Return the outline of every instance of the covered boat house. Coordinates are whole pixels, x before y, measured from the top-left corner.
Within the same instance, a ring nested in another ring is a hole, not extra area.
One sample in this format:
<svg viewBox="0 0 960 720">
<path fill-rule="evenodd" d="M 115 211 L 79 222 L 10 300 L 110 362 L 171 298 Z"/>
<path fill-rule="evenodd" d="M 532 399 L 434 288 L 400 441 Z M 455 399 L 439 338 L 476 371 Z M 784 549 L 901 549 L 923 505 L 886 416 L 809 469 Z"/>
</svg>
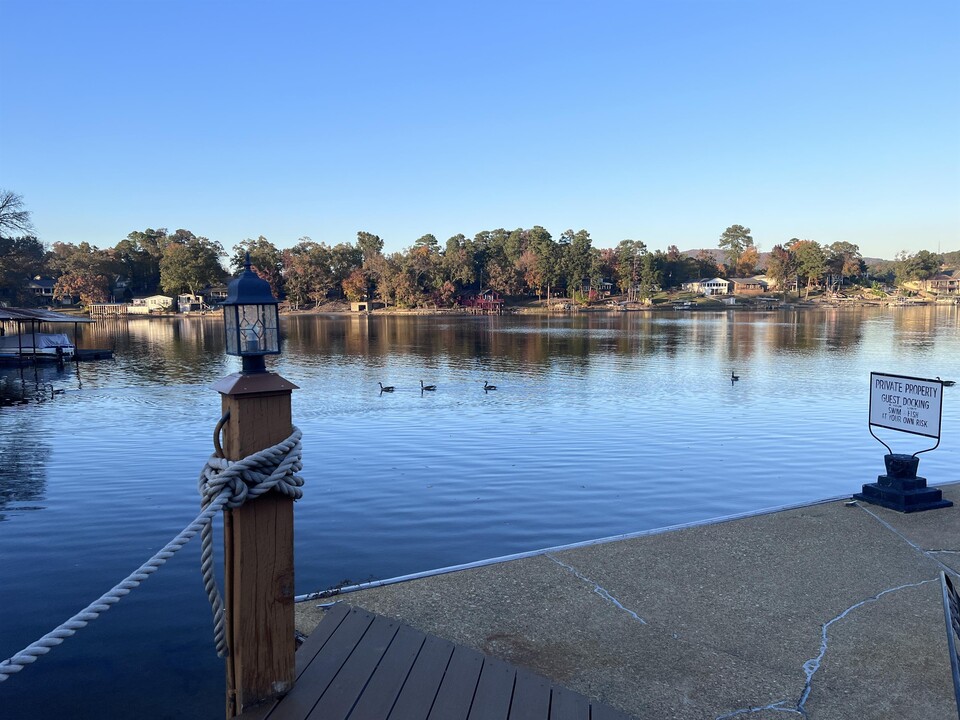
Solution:
<svg viewBox="0 0 960 720">
<path fill-rule="evenodd" d="M 95 322 L 87 318 L 73 316 L 46 310 L 22 308 L 8 308 L 0 307 L 0 362 L 7 364 L 30 364 L 46 361 L 62 361 L 66 359 L 80 359 L 75 344 L 78 324 Z M 51 332 L 47 325 L 62 325 L 74 324 L 74 342 L 63 332 Z"/>
</svg>

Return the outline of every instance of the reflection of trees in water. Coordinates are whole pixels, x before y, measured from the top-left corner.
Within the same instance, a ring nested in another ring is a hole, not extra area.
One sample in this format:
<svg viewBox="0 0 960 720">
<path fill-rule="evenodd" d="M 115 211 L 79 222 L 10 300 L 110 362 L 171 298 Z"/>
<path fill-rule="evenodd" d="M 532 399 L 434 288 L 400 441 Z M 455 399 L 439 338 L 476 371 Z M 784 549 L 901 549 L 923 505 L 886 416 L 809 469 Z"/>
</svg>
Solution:
<svg viewBox="0 0 960 720">
<path fill-rule="evenodd" d="M 828 310 L 824 319 L 825 346 L 829 351 L 844 353 L 857 349 L 862 341 L 862 327 L 864 318 L 861 309 L 855 309 L 850 311 Z"/>
<path fill-rule="evenodd" d="M 125 371 L 153 382 L 159 379 L 166 382 L 191 384 L 219 377 L 224 372 L 224 335 L 222 315 L 214 313 L 202 316 L 167 318 L 136 317 L 125 319 L 105 320 L 82 326 L 82 347 L 114 348 L 116 361 L 123 362 Z"/>
<path fill-rule="evenodd" d="M 944 316 L 943 311 L 951 312 L 955 319 L 957 314 L 953 307 L 921 306 L 922 307 L 898 308 L 894 310 L 893 322 L 894 336 L 892 341 L 899 347 L 910 351 L 934 349 L 936 342 L 936 329 L 939 319 L 942 323 Z"/>
<path fill-rule="evenodd" d="M 4 458 L 0 470 L 0 522 L 6 519 L 5 510 L 9 510 L 14 503 L 34 502 L 42 500 L 45 496 L 47 476 L 46 465 L 51 453 L 51 448 L 45 443 L 39 441 L 31 428 L 25 414 L 21 420 L 12 422 L 12 427 L 6 427 L 4 432 L 0 437 L 0 457 Z"/>
<path fill-rule="evenodd" d="M 630 356 L 664 355 L 671 358 L 691 351 L 738 363 L 781 350 L 808 356 L 827 350 L 846 353 L 862 344 L 863 323 L 877 314 L 859 310 L 809 310 L 759 314 L 745 312 L 675 313 L 584 313 L 568 315 L 485 316 L 301 315 L 283 317 L 284 353 L 308 359 L 362 362 L 372 367 L 385 366 L 393 356 L 414 356 L 427 368 L 446 358 L 459 364 L 493 360 L 510 365 L 537 368 L 561 363 L 586 368 L 594 357 L 615 355 Z M 224 356 L 222 320 L 218 314 L 201 317 L 153 319 L 141 318 L 82 326 L 85 346 L 112 345 L 130 373 L 152 381 L 201 383 L 230 371 L 230 359 Z M 917 338 L 920 343 L 933 343 L 940 308 L 902 310 L 893 320 L 898 333 Z"/>
<path fill-rule="evenodd" d="M 528 316 L 521 319 L 494 317 L 412 317 L 362 316 L 330 317 L 302 316 L 287 318 L 285 350 L 292 354 L 361 357 L 374 366 L 396 354 L 420 356 L 429 365 L 440 357 L 468 360 L 503 359 L 519 365 L 532 366 L 563 362 L 585 367 L 593 355 L 626 354 L 651 354 L 665 349 L 674 353 L 680 345 L 678 328 L 665 328 L 638 314 L 629 319 L 621 315 L 583 314 L 563 317 L 547 316 Z"/>
<path fill-rule="evenodd" d="M 768 339 L 776 348 L 807 355 L 813 355 L 825 350 L 836 352 L 849 352 L 857 349 L 863 339 L 862 327 L 866 315 L 859 309 L 851 310 L 827 310 L 823 312 L 814 310 L 798 311 L 785 311 L 771 319 L 772 323 L 767 329 Z"/>
<path fill-rule="evenodd" d="M 734 362 L 782 349 L 810 355 L 825 349 L 847 352 L 862 342 L 861 326 L 864 320 L 862 313 L 837 312 L 826 315 L 814 311 L 759 315 L 748 313 L 723 313 L 671 315 L 660 313 L 585 313 L 571 316 L 475 317 L 303 316 L 287 318 L 287 350 L 293 354 L 361 357 L 374 366 L 396 354 L 421 356 L 427 364 L 441 356 L 467 360 L 498 358 L 529 367 L 565 362 L 578 366 L 588 366 L 591 356 L 612 354 L 628 356 L 662 354 L 671 358 L 689 350 L 702 353 L 716 353 Z"/>
<path fill-rule="evenodd" d="M 36 402 L 43 402 L 52 400 L 66 389 L 72 389 L 79 382 L 75 378 L 76 372 L 72 364 L 68 363 L 59 368 L 56 363 L 38 363 L 17 368 L 9 367 L 0 369 L 0 408 Z"/>
</svg>

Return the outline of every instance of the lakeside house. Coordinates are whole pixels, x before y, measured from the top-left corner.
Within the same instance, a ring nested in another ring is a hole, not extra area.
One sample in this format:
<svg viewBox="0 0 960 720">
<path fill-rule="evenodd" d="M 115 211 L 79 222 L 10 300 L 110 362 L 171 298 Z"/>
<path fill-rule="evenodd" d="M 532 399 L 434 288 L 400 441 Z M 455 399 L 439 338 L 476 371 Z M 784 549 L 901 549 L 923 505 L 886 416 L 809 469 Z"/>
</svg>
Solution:
<svg viewBox="0 0 960 720">
<path fill-rule="evenodd" d="M 730 281 L 733 287 L 732 293 L 736 295 L 742 294 L 743 295 L 760 294 L 765 292 L 769 289 L 769 284 L 765 280 L 758 277 L 747 277 L 743 278 L 731 278 Z"/>
<path fill-rule="evenodd" d="M 731 293 L 731 282 L 723 278 L 715 277 L 714 278 L 700 279 L 683 284 L 682 289 L 688 291 L 698 293 L 707 296 L 726 295 Z"/>
<path fill-rule="evenodd" d="M 204 301 L 208 306 L 218 306 L 227 298 L 228 292 L 227 286 L 223 284 L 212 286 L 207 286 L 204 290 L 200 291 Z"/>
<path fill-rule="evenodd" d="M 467 308 L 474 312 L 483 314 L 488 313 L 500 314 L 503 310 L 504 301 L 498 293 L 488 288 L 476 295 L 461 297 L 459 301 L 462 307 Z"/>
<path fill-rule="evenodd" d="M 202 310 L 207 308 L 204 302 L 204 298 L 200 295 L 196 295 L 188 293 L 178 294 L 177 301 L 177 305 L 178 311 L 182 313 Z"/>
<path fill-rule="evenodd" d="M 128 314 L 146 314 L 166 311 L 173 303 L 173 298 L 165 295 L 153 295 L 143 298 L 134 298 L 128 310 Z"/>
<path fill-rule="evenodd" d="M 920 286 L 923 290 L 940 294 L 956 295 L 960 294 L 960 271 L 954 270 L 947 270 L 932 277 L 927 280 L 921 281 Z"/>
<path fill-rule="evenodd" d="M 28 288 L 34 296 L 47 304 L 54 304 L 54 292 L 56 281 L 49 277 L 37 276 L 28 283 Z"/>
</svg>

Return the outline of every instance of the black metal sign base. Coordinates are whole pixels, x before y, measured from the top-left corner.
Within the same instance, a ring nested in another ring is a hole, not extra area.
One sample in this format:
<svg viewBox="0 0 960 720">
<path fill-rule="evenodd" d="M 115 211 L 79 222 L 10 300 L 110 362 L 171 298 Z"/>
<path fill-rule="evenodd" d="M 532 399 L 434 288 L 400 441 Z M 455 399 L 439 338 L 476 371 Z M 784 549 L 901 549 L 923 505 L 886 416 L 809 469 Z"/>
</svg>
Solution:
<svg viewBox="0 0 960 720">
<path fill-rule="evenodd" d="M 919 459 L 913 455 L 897 454 L 886 454 L 884 458 L 887 474 L 878 476 L 878 482 L 862 485 L 862 492 L 854 495 L 855 499 L 864 501 L 906 513 L 949 507 L 953 505 L 951 501 L 943 499 L 941 490 L 934 487 L 928 488 L 926 478 L 916 476 Z"/>
</svg>

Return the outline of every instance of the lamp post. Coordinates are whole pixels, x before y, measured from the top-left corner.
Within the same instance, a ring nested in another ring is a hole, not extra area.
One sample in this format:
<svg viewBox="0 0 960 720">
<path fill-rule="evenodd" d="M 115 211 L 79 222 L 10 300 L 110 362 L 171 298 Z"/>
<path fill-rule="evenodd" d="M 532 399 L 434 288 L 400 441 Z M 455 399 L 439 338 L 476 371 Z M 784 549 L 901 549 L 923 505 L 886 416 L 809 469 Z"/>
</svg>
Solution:
<svg viewBox="0 0 960 720">
<path fill-rule="evenodd" d="M 251 269 L 250 256 L 247 252 L 244 272 L 229 284 L 227 297 L 223 303 L 227 353 L 243 358 L 243 374 L 266 373 L 265 356 L 280 354 L 278 311 L 278 301 L 273 297 L 269 283 L 257 276 Z"/>
<path fill-rule="evenodd" d="M 224 525 L 227 663 L 227 718 L 234 717 L 255 706 L 286 694 L 292 688 L 295 674 L 293 528 L 293 500 L 273 490 L 234 509 L 225 511 Z M 265 356 L 280 354 L 278 302 L 272 295 L 269 284 L 252 272 L 248 253 L 244 272 L 229 284 L 227 299 L 223 302 L 227 353 L 243 358 L 242 371 L 223 378 L 212 387 L 222 394 L 222 411 L 229 419 L 223 427 L 223 455 L 234 462 L 286 440 L 292 432 L 291 392 L 298 387 L 265 368 Z"/>
</svg>

